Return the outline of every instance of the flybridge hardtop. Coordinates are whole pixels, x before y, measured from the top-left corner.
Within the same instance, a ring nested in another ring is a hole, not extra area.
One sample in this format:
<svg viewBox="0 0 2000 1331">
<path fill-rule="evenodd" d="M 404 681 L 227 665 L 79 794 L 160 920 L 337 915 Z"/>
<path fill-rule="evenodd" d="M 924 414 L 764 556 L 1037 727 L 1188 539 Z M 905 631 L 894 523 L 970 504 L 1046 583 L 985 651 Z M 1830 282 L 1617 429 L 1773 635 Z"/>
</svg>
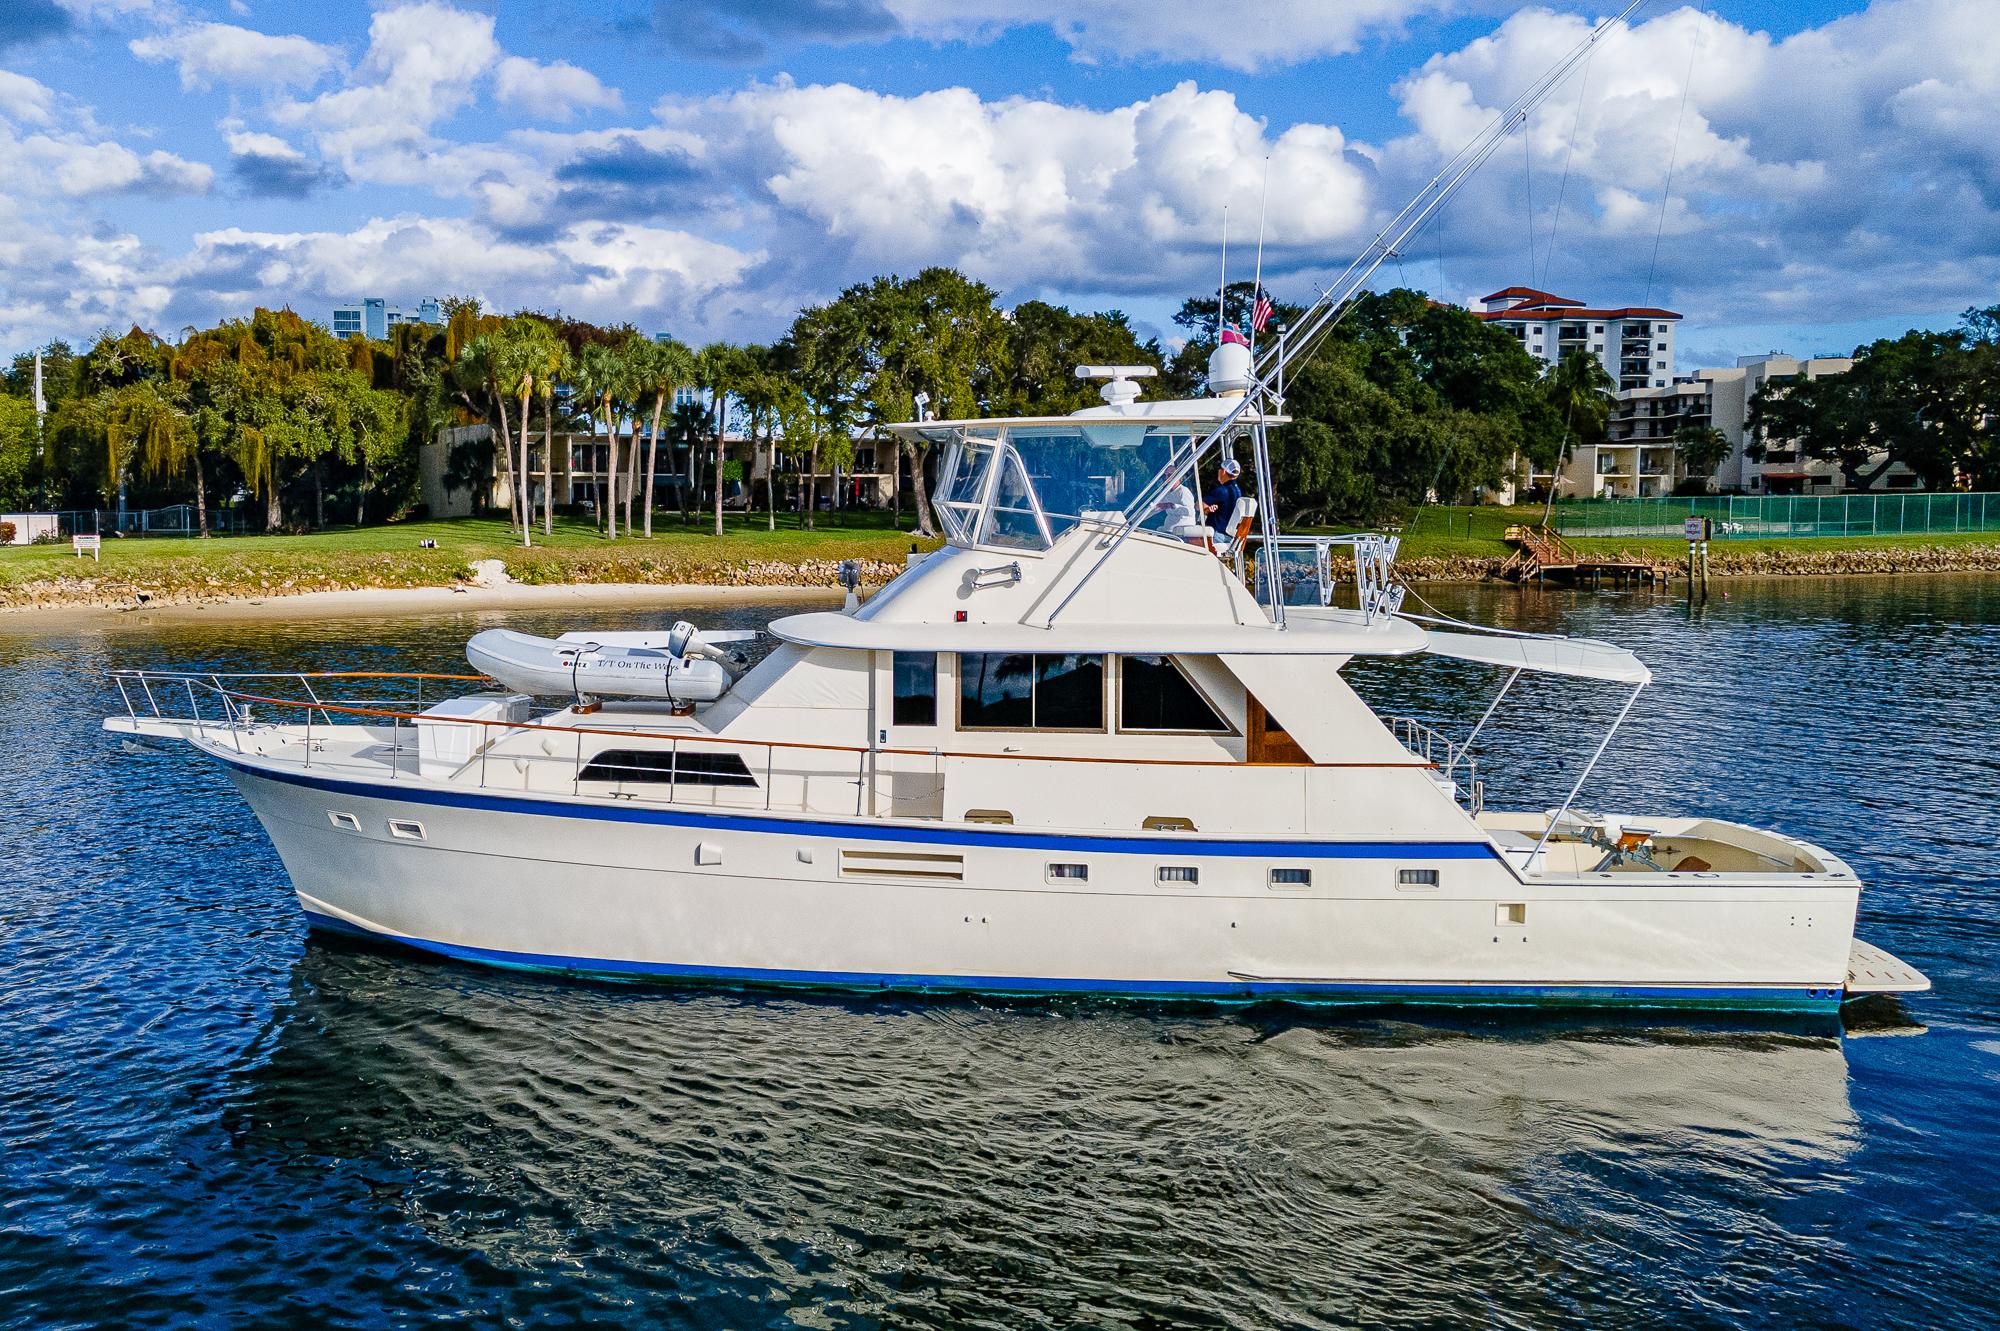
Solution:
<svg viewBox="0 0 2000 1331">
<path fill-rule="evenodd" d="M 1852 933 L 1861 887 L 1851 867 L 1824 848 L 1719 819 L 1580 811 L 1585 780 L 1613 741 L 1605 735 L 1558 809 L 1490 809 L 1474 745 L 1523 671 L 1622 688 L 1627 711 L 1651 676 L 1631 653 L 1607 643 L 1497 632 L 1403 612 L 1391 536 L 1282 536 L 1248 493 L 1217 523 L 1198 507 L 1196 480 L 1226 456 L 1263 464 L 1271 419 L 1231 397 L 1139 405 L 1113 376 L 1119 415 L 914 424 L 942 445 L 937 501 L 950 538 L 861 605 L 777 619 L 758 661 L 743 632 L 480 632 L 467 646 L 476 676 L 414 678 L 408 703 L 384 703 L 385 680 L 118 672 L 123 707 L 106 728 L 139 741 L 182 740 L 222 763 L 272 836 L 311 924 L 489 964 L 689 982 L 1247 1002 L 1594 1005 L 1827 1012 L 1860 993 L 1914 992 L 1929 981 Z M 1464 736 L 1370 710 L 1340 676 L 1349 658 L 1429 655 L 1493 666 L 1502 684 Z M 1225 391 L 1242 362 L 1226 348 L 1211 369 Z"/>
</svg>

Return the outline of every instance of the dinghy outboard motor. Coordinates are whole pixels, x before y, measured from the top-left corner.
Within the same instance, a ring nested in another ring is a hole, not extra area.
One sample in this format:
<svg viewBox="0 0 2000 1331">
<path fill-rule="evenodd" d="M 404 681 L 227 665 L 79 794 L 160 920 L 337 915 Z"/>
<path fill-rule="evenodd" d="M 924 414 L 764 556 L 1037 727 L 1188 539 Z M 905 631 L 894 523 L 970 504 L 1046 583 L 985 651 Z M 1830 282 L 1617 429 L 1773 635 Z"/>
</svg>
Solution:
<svg viewBox="0 0 2000 1331">
<path fill-rule="evenodd" d="M 727 631 L 705 634 L 684 620 L 664 634 L 643 632 L 571 632 L 553 640 L 496 628 L 478 633 L 467 643 L 467 660 L 477 670 L 513 690 L 540 696 L 567 696 L 581 700 L 603 696 L 663 699 L 681 703 L 713 702 L 726 694 L 734 682 L 729 653 L 719 644 L 754 638 L 755 631 Z"/>
</svg>

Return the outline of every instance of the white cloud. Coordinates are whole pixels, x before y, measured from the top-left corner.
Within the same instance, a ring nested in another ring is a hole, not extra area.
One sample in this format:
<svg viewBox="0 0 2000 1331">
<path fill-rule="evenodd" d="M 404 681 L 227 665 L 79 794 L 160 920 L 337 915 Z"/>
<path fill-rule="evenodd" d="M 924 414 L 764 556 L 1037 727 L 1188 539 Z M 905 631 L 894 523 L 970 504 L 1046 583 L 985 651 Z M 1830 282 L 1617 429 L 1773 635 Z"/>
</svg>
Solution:
<svg viewBox="0 0 2000 1331">
<path fill-rule="evenodd" d="M 5 70 L 0 70 L 0 115 L 16 123 L 50 124 L 54 98 L 52 90 L 32 78 Z"/>
<path fill-rule="evenodd" d="M 693 136 L 695 159 L 719 190 L 747 181 L 746 205 L 765 209 L 774 228 L 818 250 L 830 240 L 850 260 L 849 275 L 944 262 L 1005 286 L 1151 290 L 1188 279 L 1197 254 L 1205 267 L 1219 232 L 1222 207 L 1231 200 L 1253 214 L 1268 154 L 1271 160 L 1270 230 L 1290 252 L 1351 241 L 1365 216 L 1369 177 L 1334 126 L 1298 125 L 1274 139 L 1227 94 L 1184 84 L 1154 97 L 1103 112 L 1021 97 L 989 103 L 965 88 L 901 97 L 841 85 L 802 87 L 781 83 L 722 97 L 663 103 L 657 110 L 665 125 Z"/>
<path fill-rule="evenodd" d="M 1779 40 L 1691 8 L 1673 10 L 1606 39 L 1585 72 L 1544 103 L 1527 127 L 1541 272 L 1525 254 L 1529 179 L 1520 145 L 1506 146 L 1452 211 L 1450 239 L 1459 268 L 1482 267 L 1495 287 L 1509 280 L 1543 281 L 1593 299 L 1639 298 L 1648 273 L 1654 273 L 1653 295 L 1705 320 L 1848 318 L 1931 311 L 1971 303 L 2000 276 L 2000 27 L 1956 0 L 1878 0 L 1864 11 Z M 1462 49 L 1434 56 L 1395 89 L 1413 134 L 1389 146 L 1382 161 L 1397 190 L 1411 189 L 1589 29 L 1581 16 L 1529 8 Z M 1550 241 L 1557 190 L 1565 195 L 1560 232 Z M 1893 237 L 1902 254 L 1884 252 L 1883 237 Z M 1968 271 L 1988 276 L 1967 287 Z"/>
<path fill-rule="evenodd" d="M 619 93 L 601 83 L 594 74 L 562 60 L 545 65 L 524 57 L 503 58 L 495 71 L 494 95 L 502 103 L 547 120 L 568 121 L 577 111 L 594 109 L 615 110 L 623 106 Z"/>
<path fill-rule="evenodd" d="M 502 55 L 493 34 L 495 18 L 430 1 L 378 11 L 370 21 L 368 50 L 351 84 L 306 102 L 290 102 L 277 109 L 278 118 L 285 123 L 311 127 L 318 132 L 323 149 L 340 158 L 350 172 L 362 176 L 361 159 L 372 150 L 392 145 L 424 143 L 436 125 L 451 118 L 475 99 L 477 82 Z"/>
<path fill-rule="evenodd" d="M 213 168 L 158 150 L 142 155 L 116 142 L 87 142 L 68 136 L 37 134 L 16 141 L 0 137 L 0 164 L 12 165 L 17 194 L 54 193 L 72 198 L 117 193 L 165 195 L 206 193 L 213 181 Z M 36 184 L 53 185 L 53 190 L 35 190 Z"/>
<path fill-rule="evenodd" d="M 131 52 L 143 61 L 176 63 L 183 89 L 207 89 L 218 84 L 269 87 L 311 86 L 338 64 L 339 51 L 300 36 L 273 36 L 235 25 L 203 22 L 131 41 Z"/>
</svg>

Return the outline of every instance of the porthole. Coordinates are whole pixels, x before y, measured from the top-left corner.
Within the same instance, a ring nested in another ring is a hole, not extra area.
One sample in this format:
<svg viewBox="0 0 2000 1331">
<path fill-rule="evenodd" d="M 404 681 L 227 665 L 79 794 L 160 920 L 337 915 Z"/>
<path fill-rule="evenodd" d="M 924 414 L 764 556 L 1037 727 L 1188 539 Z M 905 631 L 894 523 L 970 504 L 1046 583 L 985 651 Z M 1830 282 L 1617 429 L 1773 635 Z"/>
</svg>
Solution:
<svg viewBox="0 0 2000 1331">
<path fill-rule="evenodd" d="M 1187 886 L 1199 884 L 1199 872 L 1198 866 L 1174 865 L 1161 865 L 1156 870 L 1156 881 L 1161 885 Z"/>
<path fill-rule="evenodd" d="M 1050 882 L 1069 881 L 1080 882 L 1087 881 L 1089 877 L 1088 865 L 1080 863 L 1048 863 L 1045 867 L 1046 880 Z"/>
<path fill-rule="evenodd" d="M 388 823 L 388 829 L 391 836 L 397 839 L 417 841 L 428 840 L 423 824 L 414 820 L 400 819 L 391 819 Z"/>
<path fill-rule="evenodd" d="M 1440 872 L 1435 869 L 1422 869 L 1407 868 L 1398 870 L 1397 887 L 1402 890 L 1436 889 L 1440 882 Z"/>
<path fill-rule="evenodd" d="M 340 830 L 351 832 L 358 832 L 362 829 L 358 818 L 351 813 L 328 810 L 327 815 L 328 819 L 332 826 Z"/>
<path fill-rule="evenodd" d="M 1269 885 L 1273 888 L 1301 888 L 1310 887 L 1312 883 L 1312 869 L 1303 867 L 1272 867 L 1269 871 Z"/>
</svg>

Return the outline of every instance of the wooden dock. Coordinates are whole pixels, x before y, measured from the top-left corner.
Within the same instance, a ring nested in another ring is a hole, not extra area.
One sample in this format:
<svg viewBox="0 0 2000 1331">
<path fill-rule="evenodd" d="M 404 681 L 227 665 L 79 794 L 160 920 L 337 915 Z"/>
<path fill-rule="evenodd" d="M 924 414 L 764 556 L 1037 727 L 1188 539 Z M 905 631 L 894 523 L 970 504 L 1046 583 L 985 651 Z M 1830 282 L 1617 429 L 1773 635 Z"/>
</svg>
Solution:
<svg viewBox="0 0 2000 1331">
<path fill-rule="evenodd" d="M 1664 582 L 1669 575 L 1650 561 L 1628 557 L 1588 555 L 1576 551 L 1550 527 L 1520 524 L 1507 527 L 1504 538 L 1516 548 L 1499 572 L 1502 576 L 1518 583 L 1555 581 L 1599 585 L 1608 581 L 1620 584 Z"/>
</svg>

